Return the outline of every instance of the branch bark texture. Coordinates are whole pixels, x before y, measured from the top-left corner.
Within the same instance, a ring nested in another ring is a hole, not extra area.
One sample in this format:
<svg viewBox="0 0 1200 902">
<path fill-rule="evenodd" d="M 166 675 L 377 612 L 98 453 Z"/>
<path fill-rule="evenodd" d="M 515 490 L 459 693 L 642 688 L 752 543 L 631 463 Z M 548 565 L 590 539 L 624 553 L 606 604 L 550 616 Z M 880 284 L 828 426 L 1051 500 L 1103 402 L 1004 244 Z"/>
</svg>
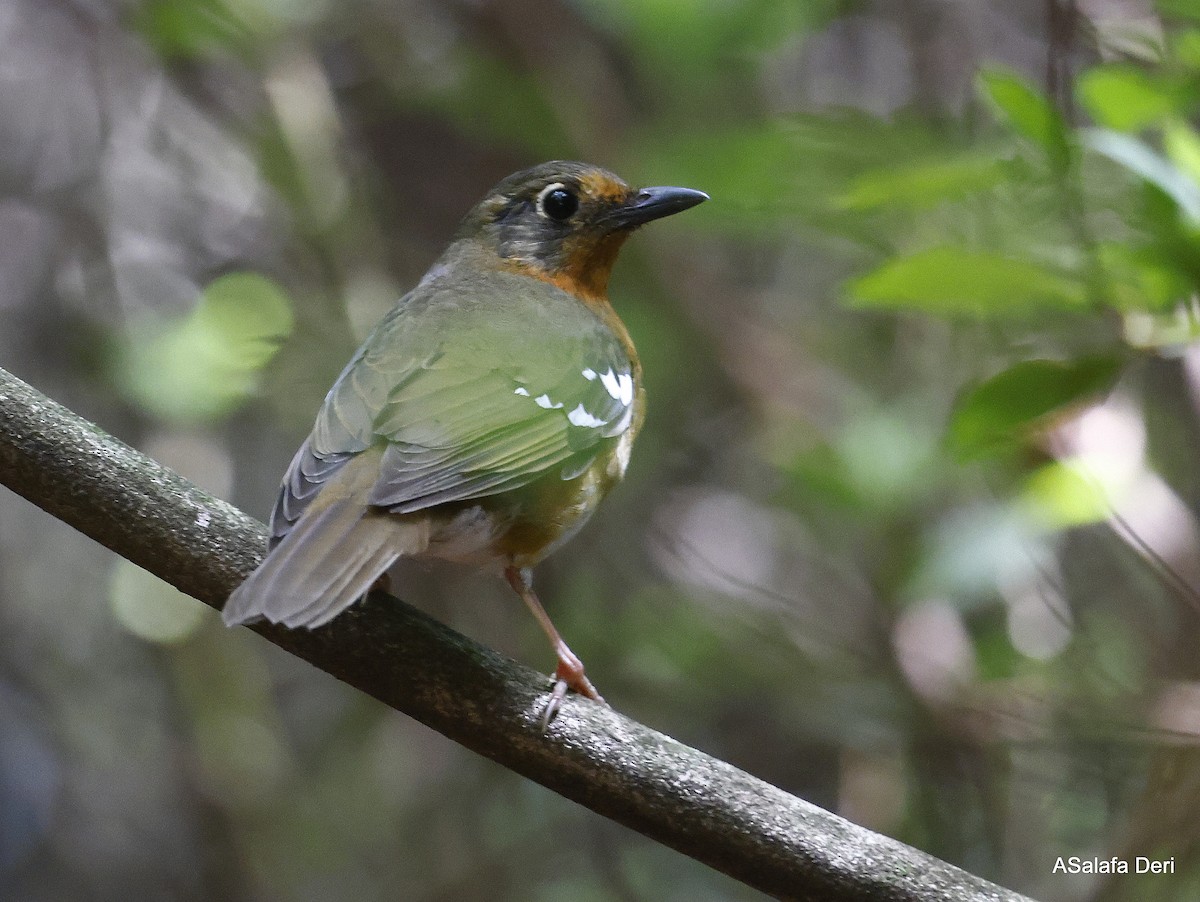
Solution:
<svg viewBox="0 0 1200 902">
<path fill-rule="evenodd" d="M 547 688 L 545 677 L 476 643 L 400 601 L 378 593 L 321 629 L 292 631 L 267 624 L 253 627 L 266 639 L 469 748 L 585 806 L 776 897 L 819 902 L 1009 902 L 1024 898 L 906 845 L 853 824 L 720 761 L 583 698 L 569 697 L 545 734 L 539 726 Z M 263 525 L 105 433 L 0 368 L 0 483 L 121 555 L 216 609 L 256 564 L 266 547 Z"/>
</svg>

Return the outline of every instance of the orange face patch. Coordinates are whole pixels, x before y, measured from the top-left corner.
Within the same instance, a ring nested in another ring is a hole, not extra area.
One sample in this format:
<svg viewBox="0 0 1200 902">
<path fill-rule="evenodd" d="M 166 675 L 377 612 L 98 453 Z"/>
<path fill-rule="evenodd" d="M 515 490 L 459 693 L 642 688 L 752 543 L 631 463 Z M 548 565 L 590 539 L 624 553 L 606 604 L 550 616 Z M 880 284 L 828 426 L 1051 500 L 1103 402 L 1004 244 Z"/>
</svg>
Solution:
<svg viewBox="0 0 1200 902">
<path fill-rule="evenodd" d="M 616 205 L 624 202 L 632 190 L 622 181 L 604 172 L 597 170 L 592 170 L 579 177 L 579 185 L 581 190 L 586 196 L 604 203 Z"/>
</svg>

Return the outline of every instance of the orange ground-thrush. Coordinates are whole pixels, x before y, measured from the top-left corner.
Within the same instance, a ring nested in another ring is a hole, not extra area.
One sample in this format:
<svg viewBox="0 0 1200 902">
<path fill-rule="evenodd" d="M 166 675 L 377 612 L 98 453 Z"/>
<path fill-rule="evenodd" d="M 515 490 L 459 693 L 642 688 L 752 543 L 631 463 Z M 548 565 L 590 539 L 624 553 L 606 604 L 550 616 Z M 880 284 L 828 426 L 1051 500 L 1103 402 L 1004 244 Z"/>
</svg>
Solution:
<svg viewBox="0 0 1200 902">
<path fill-rule="evenodd" d="M 690 208 L 708 198 L 703 192 L 673 187 L 632 188 L 612 173 L 587 164 L 553 161 L 506 177 L 465 217 L 449 246 L 416 286 L 378 324 L 338 378 L 288 469 L 272 513 L 270 553 L 224 605 L 223 618 L 230 626 L 262 617 L 292 627 L 319 627 L 353 604 L 402 556 L 428 556 L 462 562 L 504 575 L 549 636 L 557 656 L 556 683 L 545 714 L 552 717 L 568 687 L 601 701 L 585 670 L 555 629 L 532 589 L 531 568 L 576 533 L 624 472 L 645 411 L 641 369 L 633 342 L 607 299 L 607 283 L 619 249 L 631 232 L 646 222 Z"/>
</svg>

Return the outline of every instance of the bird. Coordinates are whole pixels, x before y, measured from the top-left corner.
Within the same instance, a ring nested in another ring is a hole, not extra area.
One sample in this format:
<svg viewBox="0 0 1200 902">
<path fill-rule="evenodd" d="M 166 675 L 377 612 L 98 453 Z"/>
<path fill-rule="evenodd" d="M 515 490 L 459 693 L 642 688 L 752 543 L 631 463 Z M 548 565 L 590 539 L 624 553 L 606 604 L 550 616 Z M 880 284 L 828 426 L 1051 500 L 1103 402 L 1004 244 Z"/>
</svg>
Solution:
<svg viewBox="0 0 1200 902">
<path fill-rule="evenodd" d="M 514 173 L 498 182 L 462 220 L 445 250 L 416 285 L 376 325 L 336 380 L 284 475 L 270 518 L 269 550 L 255 570 L 230 595 L 221 614 L 229 627 L 262 619 L 291 628 L 318 628 L 365 596 L 400 558 L 439 558 L 503 576 L 532 613 L 552 645 L 557 661 L 542 727 L 554 717 L 569 690 L 605 703 L 544 609 L 533 588 L 532 568 L 575 535 L 624 474 L 646 411 L 642 367 L 629 332 L 607 298 L 609 278 L 622 243 L 640 226 L 707 201 L 705 192 L 679 187 L 633 188 L 606 168 L 558 159 Z"/>
</svg>

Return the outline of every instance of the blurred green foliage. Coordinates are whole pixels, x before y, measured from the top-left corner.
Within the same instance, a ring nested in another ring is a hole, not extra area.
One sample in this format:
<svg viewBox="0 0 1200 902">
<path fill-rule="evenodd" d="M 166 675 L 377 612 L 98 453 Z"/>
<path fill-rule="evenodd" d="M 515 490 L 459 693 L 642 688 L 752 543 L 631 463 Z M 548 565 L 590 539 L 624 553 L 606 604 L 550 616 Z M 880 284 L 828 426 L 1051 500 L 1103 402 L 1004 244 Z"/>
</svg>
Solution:
<svg viewBox="0 0 1200 902">
<path fill-rule="evenodd" d="M 600 0 L 484 3 L 147 0 L 83 26 L 29 0 L 14 0 L 24 12 L 3 51 L 25 78 L 2 81 L 1 220 L 13 251 L 0 251 L 0 350 L 6 362 L 177 469 L 262 516 L 325 391 L 361 336 L 434 259 L 460 217 L 499 176 L 549 157 L 589 158 L 636 182 L 704 188 L 713 201 L 634 238 L 616 270 L 612 296 L 642 351 L 650 412 L 627 479 L 580 537 L 539 570 L 539 586 L 560 628 L 616 707 L 802 795 L 1042 900 L 1191 900 L 1199 878 L 1200 712 L 1200 351 L 1200 16 L 1190 0 L 1084 8 L 1073 3 Z M 4 497 L 0 517 L 0 745 L 0 895 L 216 898 L 752 899 L 755 894 L 539 790 L 262 646 Z M 548 662 L 542 638 L 500 586 L 455 571 L 404 571 L 399 591 L 465 631 L 529 662 Z M 1057 855 L 1174 855 L 1174 878 L 1111 881 L 1051 873 Z M 108 606 L 91 599 L 98 569 L 109 568 Z"/>
<path fill-rule="evenodd" d="M 965 459 L 976 458 L 1002 448 L 1020 447 L 1030 440 L 1029 430 L 1045 418 L 1068 405 L 1090 403 L 1103 396 L 1112 388 L 1119 373 L 1120 358 L 1091 356 L 1065 362 L 1039 359 L 1018 363 L 975 387 L 959 401 L 950 424 L 949 437 L 953 448 Z"/>
<path fill-rule="evenodd" d="M 270 361 L 292 328 L 291 304 L 278 286 L 256 273 L 234 273 L 213 281 L 200 293 L 193 311 L 182 317 L 148 313 L 130 327 L 131 339 L 119 360 L 118 380 L 130 398 L 161 420 L 206 421 L 226 414 L 249 398 L 258 374 Z"/>
</svg>

